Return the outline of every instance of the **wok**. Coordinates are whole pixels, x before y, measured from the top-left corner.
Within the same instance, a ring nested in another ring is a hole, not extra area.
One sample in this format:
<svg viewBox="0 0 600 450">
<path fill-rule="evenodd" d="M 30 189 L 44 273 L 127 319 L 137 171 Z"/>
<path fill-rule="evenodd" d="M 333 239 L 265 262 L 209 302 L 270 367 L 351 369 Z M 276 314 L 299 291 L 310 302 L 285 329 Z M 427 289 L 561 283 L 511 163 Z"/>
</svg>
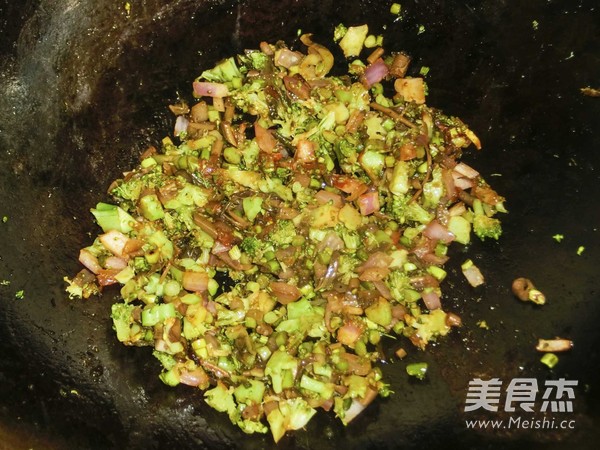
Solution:
<svg viewBox="0 0 600 450">
<path fill-rule="evenodd" d="M 561 1 L 403 1 L 401 21 L 389 13 L 389 2 L 369 1 L 135 0 L 127 12 L 125 2 L 73 0 L 0 1 L 0 218 L 0 300 L 0 448 L 94 449 L 127 448 L 263 449 L 273 446 L 270 436 L 242 434 L 225 416 L 206 407 L 198 390 L 166 387 L 156 378 L 160 367 L 147 349 L 126 348 L 115 341 L 108 313 L 117 293 L 109 289 L 99 298 L 76 302 L 66 297 L 62 277 L 78 272 L 77 249 L 89 243 L 97 231 L 88 209 L 104 198 L 108 183 L 133 165 L 147 144 L 156 144 L 173 127 L 167 104 L 190 96 L 192 79 L 221 58 L 250 47 L 255 48 L 261 40 L 297 43 L 297 29 L 315 33 L 315 41 L 329 43 L 333 25 L 368 23 L 374 32 L 384 34 L 387 49 L 404 51 L 413 56 L 412 75 L 428 65 L 429 104 L 464 119 L 482 140 L 484 151 L 469 151 L 465 161 L 477 168 L 508 201 L 503 234 L 499 242 L 473 242 L 468 249 L 454 249 L 446 285 L 445 307 L 462 315 L 464 325 L 424 353 L 411 349 L 407 361 L 428 361 L 430 369 L 424 381 L 408 380 L 404 361 L 385 364 L 382 369 L 395 395 L 377 400 L 346 428 L 333 415 L 320 412 L 305 429 L 285 437 L 278 446 L 283 449 L 491 448 L 596 448 L 600 438 L 600 342 L 599 239 L 600 99 L 582 95 L 580 88 L 600 84 L 600 16 L 595 0 Z M 550 415 L 575 421 L 573 429 L 468 429 L 464 420 L 530 417 L 524 411 L 464 411 L 469 381 L 476 378 L 534 378 L 540 383 L 561 378 L 578 381 L 572 411 Z M 575 345 L 552 370 L 541 364 L 534 348 L 537 338 L 573 338 Z M 510 292 L 511 281 L 518 276 L 530 277 L 549 299 L 544 307 L 520 303 Z M 458 265 L 469 256 L 486 275 L 486 284 L 476 290 L 467 286 Z M 551 237 L 558 233 L 565 235 L 561 244 Z M 489 331 L 476 325 L 485 319 Z"/>
</svg>

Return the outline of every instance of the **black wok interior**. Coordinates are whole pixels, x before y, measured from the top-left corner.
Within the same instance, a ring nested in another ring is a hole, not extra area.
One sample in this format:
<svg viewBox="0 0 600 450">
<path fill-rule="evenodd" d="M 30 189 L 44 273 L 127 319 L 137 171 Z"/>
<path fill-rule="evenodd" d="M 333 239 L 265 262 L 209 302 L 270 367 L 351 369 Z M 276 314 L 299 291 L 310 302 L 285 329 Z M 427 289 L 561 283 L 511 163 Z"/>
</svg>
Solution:
<svg viewBox="0 0 600 450">
<path fill-rule="evenodd" d="M 300 47 L 296 30 L 315 33 L 315 41 L 330 44 L 334 25 L 368 23 L 374 33 L 384 33 L 386 49 L 407 51 L 413 58 L 411 75 L 428 65 L 429 104 L 464 119 L 481 139 L 485 150 L 464 155 L 508 201 L 503 235 L 499 242 L 474 242 L 467 248 L 454 248 L 445 288 L 444 307 L 462 315 L 464 326 L 423 353 L 412 348 L 406 361 L 428 361 L 430 368 L 425 381 L 408 380 L 404 361 L 385 364 L 382 369 L 395 395 L 375 402 L 345 429 L 333 415 L 320 412 L 304 430 L 286 436 L 277 447 L 284 449 L 444 449 L 596 448 L 600 437 L 600 291 L 597 284 L 600 259 L 600 137 L 600 99 L 582 95 L 580 87 L 600 87 L 600 14 L 596 0 L 510 2 L 503 0 L 404 0 L 401 20 L 388 13 L 391 1 L 279 0 L 131 0 L 129 14 L 123 1 L 62 0 L 0 1 L 0 218 L 0 273 L 0 381 L 0 448 L 95 449 L 189 448 L 200 449 L 259 449 L 275 447 L 269 435 L 246 435 L 202 401 L 202 393 L 186 387 L 168 388 L 158 380 L 159 364 L 148 349 L 125 348 L 115 340 L 108 312 L 117 292 L 109 289 L 101 297 L 80 302 L 67 299 L 62 277 L 78 272 L 77 252 L 98 233 L 88 209 L 104 198 L 110 182 L 136 163 L 139 153 L 171 132 L 173 121 L 167 104 L 191 97 L 191 81 L 203 70 L 224 57 L 267 41 L 283 40 Z M 577 422 L 574 430 L 467 430 L 464 419 L 508 417 L 503 413 L 463 412 L 468 382 L 475 377 L 492 378 L 578 379 L 573 413 L 561 413 Z M 552 371 L 540 363 L 534 347 L 538 338 L 573 338 L 575 346 Z M 549 299 L 543 308 L 518 302 L 510 292 L 511 281 L 518 276 L 530 277 Z M 458 265 L 470 256 L 487 276 L 485 286 L 469 288 Z M 489 331 L 475 325 L 481 319 L 490 325 Z M 560 244 L 551 237 L 559 232 L 565 236 Z M 22 289 L 24 299 L 14 297 Z"/>
</svg>

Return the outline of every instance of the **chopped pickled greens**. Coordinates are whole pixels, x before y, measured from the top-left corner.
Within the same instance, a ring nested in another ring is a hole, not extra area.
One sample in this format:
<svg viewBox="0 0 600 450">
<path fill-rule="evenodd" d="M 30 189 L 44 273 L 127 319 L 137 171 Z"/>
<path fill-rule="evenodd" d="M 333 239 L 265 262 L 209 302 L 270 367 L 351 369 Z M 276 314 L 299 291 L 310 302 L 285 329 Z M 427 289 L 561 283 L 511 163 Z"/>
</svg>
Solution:
<svg viewBox="0 0 600 450">
<path fill-rule="evenodd" d="M 110 185 L 111 201 L 100 202 L 91 211 L 102 231 L 78 256 L 85 268 L 72 279 L 66 278 L 69 296 L 88 298 L 113 285 L 119 287 L 122 300 L 112 306 L 111 315 L 117 339 L 125 345 L 150 347 L 163 368 L 160 378 L 168 386 L 183 384 L 203 389 L 207 404 L 224 413 L 246 433 L 271 432 L 276 442 L 288 431 L 303 428 L 319 409 L 330 410 L 347 425 L 376 398 L 392 393 L 377 364 L 383 357 L 384 337 L 397 339 L 422 349 L 460 324 L 458 316 L 445 312 L 442 286 L 451 243 L 469 244 L 473 233 L 481 239 L 497 239 L 502 231 L 496 213 L 506 212 L 501 198 L 472 167 L 458 161 L 464 149 L 472 144 L 480 148 L 479 138 L 460 120 L 426 105 L 424 80 L 406 75 L 409 59 L 404 53 L 387 54 L 377 49 L 378 58 L 358 59 L 365 45 L 373 44 L 366 25 L 353 27 L 337 26 L 334 38 L 351 61 L 347 74 L 330 75 L 334 63 L 331 51 L 306 34 L 299 37 L 306 49 L 294 50 L 279 42 L 233 56 L 204 71 L 193 84 L 194 102 L 170 106 L 177 116 L 174 137 L 167 137 L 144 153 L 138 166 Z M 422 379 L 427 369 L 423 363 L 405 366 L 409 374 Z"/>
<path fill-rule="evenodd" d="M 427 372 L 428 367 L 427 363 L 422 362 L 420 363 L 416 363 L 408 364 L 406 367 L 406 371 L 408 375 L 415 377 L 420 380 L 424 379 Z"/>
<path fill-rule="evenodd" d="M 559 359 L 557 355 L 553 353 L 546 353 L 540 358 L 540 362 L 547 366 L 548 368 L 552 369 L 559 361 Z"/>
</svg>

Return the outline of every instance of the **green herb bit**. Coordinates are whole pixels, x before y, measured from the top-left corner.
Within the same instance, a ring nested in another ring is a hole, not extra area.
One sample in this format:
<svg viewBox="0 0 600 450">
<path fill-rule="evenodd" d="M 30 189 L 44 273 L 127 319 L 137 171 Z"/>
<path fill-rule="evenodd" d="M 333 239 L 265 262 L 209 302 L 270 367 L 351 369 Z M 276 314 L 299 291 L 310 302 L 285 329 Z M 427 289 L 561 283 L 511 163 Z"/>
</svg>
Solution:
<svg viewBox="0 0 600 450">
<path fill-rule="evenodd" d="M 390 13 L 394 15 L 399 15 L 401 12 L 401 4 L 397 3 L 393 3 L 390 8 Z"/>
<path fill-rule="evenodd" d="M 578 256 L 581 256 L 585 250 L 585 247 L 583 246 L 579 246 L 576 253 L 577 253 Z"/>
<path fill-rule="evenodd" d="M 478 327 L 486 330 L 489 330 L 489 326 L 485 320 L 481 320 L 476 323 L 476 324 Z"/>
<path fill-rule="evenodd" d="M 428 364 L 423 362 L 419 363 L 413 363 L 406 366 L 406 371 L 408 375 L 413 376 L 419 379 L 419 380 L 423 380 L 425 377 L 428 368 Z"/>
<path fill-rule="evenodd" d="M 541 305 L 545 304 L 546 300 L 545 295 L 540 291 L 536 289 L 531 289 L 528 294 L 529 300 L 534 303 L 540 305 Z"/>
<path fill-rule="evenodd" d="M 564 239 L 564 235 L 562 234 L 556 234 L 551 237 L 557 242 L 560 243 Z"/>
<path fill-rule="evenodd" d="M 15 293 L 15 298 L 18 299 L 23 299 L 24 297 L 24 290 L 20 290 Z"/>
<path fill-rule="evenodd" d="M 8 221 L 8 216 L 3 216 L 2 218 L 2 222 L 5 223 L 9 222 Z"/>
<path fill-rule="evenodd" d="M 557 355 L 553 353 L 546 353 L 541 357 L 540 361 L 544 364 L 551 369 L 558 363 L 559 359 Z"/>
</svg>

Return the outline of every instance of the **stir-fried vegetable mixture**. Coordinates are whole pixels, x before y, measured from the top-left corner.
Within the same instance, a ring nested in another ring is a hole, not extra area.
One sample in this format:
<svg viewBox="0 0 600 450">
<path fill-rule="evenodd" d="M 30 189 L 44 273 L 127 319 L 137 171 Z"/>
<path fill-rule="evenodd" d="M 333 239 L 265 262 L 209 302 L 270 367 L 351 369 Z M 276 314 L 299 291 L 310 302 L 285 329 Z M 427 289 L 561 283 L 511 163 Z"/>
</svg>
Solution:
<svg viewBox="0 0 600 450">
<path fill-rule="evenodd" d="M 410 58 L 402 53 L 387 53 L 379 46 L 364 60 L 351 60 L 347 75 L 330 76 L 334 61 L 331 51 L 305 34 L 300 39 L 304 46 L 299 51 L 280 43 L 261 43 L 259 49 L 229 58 L 201 74 L 193 84 L 195 104 L 170 105 L 176 116 L 175 139 L 164 138 L 160 149 L 148 148 L 139 166 L 110 185 L 112 203 L 99 203 L 91 212 L 104 232 L 79 254 L 85 268 L 69 283 L 68 292 L 75 296 L 89 297 L 108 285 L 119 284 L 122 301 L 111 306 L 117 339 L 127 345 L 150 346 L 163 367 L 160 377 L 167 385 L 187 384 L 204 390 L 206 402 L 248 433 L 271 431 L 276 442 L 288 431 L 303 428 L 318 408 L 332 410 L 346 425 L 375 398 L 391 392 L 375 362 L 383 358 L 381 343 L 383 335 L 408 340 L 420 349 L 461 322 L 457 315 L 442 310 L 440 285 L 445 276 L 448 246 L 454 241 L 468 245 L 473 233 L 482 239 L 499 237 L 502 228 L 494 213 L 504 211 L 503 200 L 472 167 L 458 161 L 462 150 L 472 144 L 479 148 L 479 139 L 459 120 L 425 105 L 425 80 L 406 76 Z M 368 27 L 339 27 L 335 33 L 346 56 L 363 54 Z M 422 377 L 427 367 L 417 364 L 407 368 Z"/>
</svg>

